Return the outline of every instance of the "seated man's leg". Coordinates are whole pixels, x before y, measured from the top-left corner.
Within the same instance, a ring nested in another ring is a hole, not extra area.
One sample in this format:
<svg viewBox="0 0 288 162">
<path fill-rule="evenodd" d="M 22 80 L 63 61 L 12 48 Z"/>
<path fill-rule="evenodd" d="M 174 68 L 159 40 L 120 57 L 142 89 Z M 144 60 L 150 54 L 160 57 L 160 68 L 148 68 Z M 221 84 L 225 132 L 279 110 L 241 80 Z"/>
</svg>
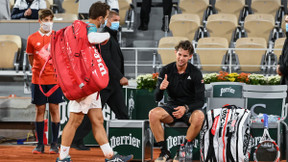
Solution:
<svg viewBox="0 0 288 162">
<path fill-rule="evenodd" d="M 202 127 L 204 119 L 205 119 L 205 115 L 204 115 L 203 111 L 199 110 L 194 110 L 196 111 L 193 111 L 189 119 L 190 126 L 189 127 L 186 134 L 186 139 L 189 140 L 193 141 L 199 133 Z"/>
<path fill-rule="evenodd" d="M 164 130 L 162 126 L 161 127 L 161 123 L 172 123 L 174 120 L 172 116 L 166 110 L 161 107 L 156 107 L 149 112 L 149 119 L 150 127 L 158 145 L 160 145 L 161 149 L 161 153 L 159 157 L 154 161 L 157 162 L 166 161 L 170 159 L 171 159 L 171 155 L 167 148 L 167 145 L 165 140 L 164 139 Z M 171 112 L 172 114 L 172 111 Z"/>
<path fill-rule="evenodd" d="M 69 152 L 70 146 L 74 137 L 75 133 L 77 129 L 81 123 L 83 119 L 84 115 L 83 113 L 75 113 L 71 112 L 70 115 L 68 122 L 65 126 L 63 130 L 61 144 L 60 154 L 59 156 L 60 160 L 66 158 L 69 154 Z"/>
<path fill-rule="evenodd" d="M 196 137 L 199 133 L 202 127 L 203 122 L 205 118 L 205 116 L 202 110 L 194 110 L 190 116 L 190 118 L 188 114 L 184 114 L 184 115 L 181 119 L 188 124 L 189 122 L 190 124 L 190 125 L 187 130 L 186 137 L 183 143 L 182 144 L 186 145 L 187 141 L 191 146 L 193 144 L 191 143 Z M 173 162 L 178 162 L 179 160 L 179 149 L 174 157 Z"/>
</svg>

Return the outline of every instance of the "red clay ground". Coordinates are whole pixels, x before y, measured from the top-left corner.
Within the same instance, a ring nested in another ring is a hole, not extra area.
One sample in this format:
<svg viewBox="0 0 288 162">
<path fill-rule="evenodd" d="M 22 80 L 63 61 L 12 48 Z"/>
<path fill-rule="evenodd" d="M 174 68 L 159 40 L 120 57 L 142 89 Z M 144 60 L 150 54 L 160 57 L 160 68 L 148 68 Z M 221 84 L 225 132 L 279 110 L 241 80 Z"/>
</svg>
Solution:
<svg viewBox="0 0 288 162">
<path fill-rule="evenodd" d="M 9 145 L 5 146 L 6 145 L 0 145 L 0 162 L 51 162 L 55 162 L 55 161 L 58 156 L 59 155 L 54 154 L 50 154 L 48 153 L 49 149 L 49 145 L 45 147 L 45 153 L 43 154 L 32 154 L 32 149 L 33 151 L 34 146 L 29 146 L 21 145 L 13 146 Z M 70 152 L 73 162 L 103 162 L 105 158 L 104 157 L 99 147 L 91 147 L 91 151 L 79 151 L 75 149 L 72 148 Z M 154 155 L 153 153 L 154 160 L 159 156 L 160 152 L 161 151 L 158 148 L 154 149 Z M 283 160 L 280 162 L 284 162 L 287 160 Z M 192 161 L 195 162 L 200 162 L 198 161 Z"/>
<path fill-rule="evenodd" d="M 0 162 L 36 162 L 34 161 L 41 162 L 55 162 L 58 155 L 54 154 L 49 154 L 48 152 L 50 147 L 48 146 L 45 147 L 45 153 L 43 154 L 32 154 L 32 151 L 35 146 L 29 146 L 19 145 L 15 146 L 7 145 L 8 146 L 1 145 L 0 148 Z M 98 147 L 91 147 L 91 151 L 80 151 L 72 148 L 70 152 L 73 162 L 103 162 L 106 160 L 105 159 L 100 148 Z M 153 156 L 155 160 L 159 155 L 161 150 L 155 148 Z"/>
</svg>

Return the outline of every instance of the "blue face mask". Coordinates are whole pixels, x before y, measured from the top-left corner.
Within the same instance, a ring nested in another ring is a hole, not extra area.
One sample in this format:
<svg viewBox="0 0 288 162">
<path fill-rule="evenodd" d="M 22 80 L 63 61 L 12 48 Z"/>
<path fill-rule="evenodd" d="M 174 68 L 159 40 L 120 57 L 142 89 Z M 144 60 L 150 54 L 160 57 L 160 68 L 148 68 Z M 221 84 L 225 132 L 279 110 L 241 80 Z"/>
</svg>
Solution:
<svg viewBox="0 0 288 162">
<path fill-rule="evenodd" d="M 104 28 L 105 27 L 107 23 L 107 18 L 104 23 L 105 24 L 101 24 L 100 27 L 100 28 Z"/>
<path fill-rule="evenodd" d="M 118 21 L 114 21 L 116 22 L 111 22 L 111 24 L 110 29 L 115 30 L 117 31 L 119 28 L 119 26 L 120 22 Z"/>
<path fill-rule="evenodd" d="M 288 23 L 286 23 L 286 32 L 288 32 Z"/>
</svg>

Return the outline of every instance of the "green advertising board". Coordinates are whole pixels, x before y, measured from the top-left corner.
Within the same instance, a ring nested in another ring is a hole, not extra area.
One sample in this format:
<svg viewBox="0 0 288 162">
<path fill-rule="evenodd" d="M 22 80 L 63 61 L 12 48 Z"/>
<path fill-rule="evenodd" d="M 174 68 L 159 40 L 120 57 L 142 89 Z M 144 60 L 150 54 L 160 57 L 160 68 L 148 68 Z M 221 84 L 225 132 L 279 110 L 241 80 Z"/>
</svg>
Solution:
<svg viewBox="0 0 288 162">
<path fill-rule="evenodd" d="M 122 155 L 126 155 L 133 154 L 134 156 L 134 160 L 140 160 L 144 161 L 153 159 L 153 139 L 151 131 L 149 128 L 149 121 L 147 120 L 111 120 L 107 122 L 107 127 L 108 139 L 111 147 L 120 154 Z"/>
<path fill-rule="evenodd" d="M 258 115 L 260 113 L 265 113 L 269 115 L 276 115 L 281 116 L 283 103 L 283 99 L 262 99 L 252 98 L 248 98 L 247 103 L 247 108 L 251 111 L 252 115 L 253 116 Z"/>
<path fill-rule="evenodd" d="M 228 85 L 214 85 L 213 88 L 213 97 L 218 97 L 235 98 L 242 98 L 242 85 L 232 85 L 226 84 Z"/>
<path fill-rule="evenodd" d="M 148 119 L 149 111 L 154 108 L 157 107 L 157 103 L 155 102 L 154 95 L 154 91 L 151 91 L 144 89 L 127 88 L 126 91 L 127 102 L 128 114 L 130 117 L 130 119 L 144 119 L 142 120 Z"/>
</svg>

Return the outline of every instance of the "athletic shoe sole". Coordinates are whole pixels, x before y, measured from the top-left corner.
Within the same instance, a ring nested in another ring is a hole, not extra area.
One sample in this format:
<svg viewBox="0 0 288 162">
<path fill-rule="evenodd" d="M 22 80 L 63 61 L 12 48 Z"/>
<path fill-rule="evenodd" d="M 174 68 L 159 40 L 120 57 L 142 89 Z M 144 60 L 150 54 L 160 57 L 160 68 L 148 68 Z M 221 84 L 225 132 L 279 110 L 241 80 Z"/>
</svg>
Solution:
<svg viewBox="0 0 288 162">
<path fill-rule="evenodd" d="M 41 154 L 45 152 L 34 151 L 31 153 L 36 154 Z"/>
</svg>

